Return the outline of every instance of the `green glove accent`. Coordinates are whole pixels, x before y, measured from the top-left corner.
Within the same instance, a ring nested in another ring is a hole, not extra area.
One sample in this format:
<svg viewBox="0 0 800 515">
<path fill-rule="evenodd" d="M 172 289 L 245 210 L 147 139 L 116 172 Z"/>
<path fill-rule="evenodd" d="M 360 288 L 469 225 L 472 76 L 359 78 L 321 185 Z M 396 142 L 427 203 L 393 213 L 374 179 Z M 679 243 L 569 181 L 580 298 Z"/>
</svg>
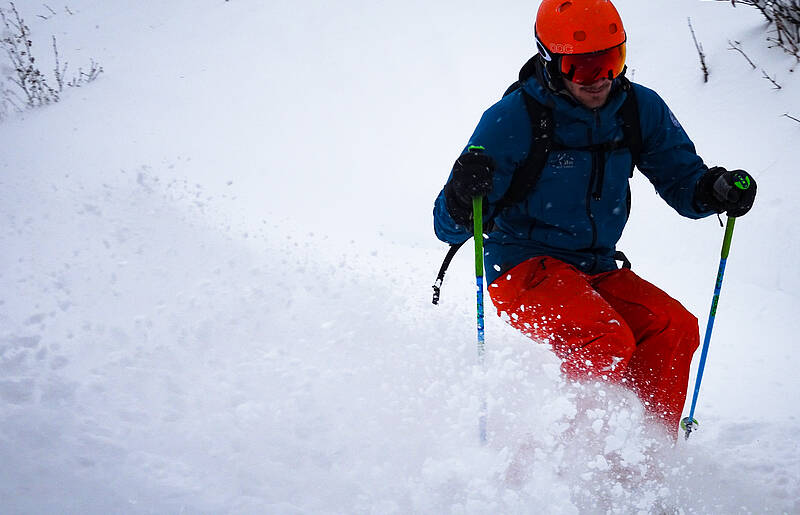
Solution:
<svg viewBox="0 0 800 515">
<path fill-rule="evenodd" d="M 735 182 L 734 181 L 734 185 L 738 188 L 742 190 L 747 190 L 751 187 L 751 182 L 750 177 L 746 176 L 739 176 Z"/>
</svg>

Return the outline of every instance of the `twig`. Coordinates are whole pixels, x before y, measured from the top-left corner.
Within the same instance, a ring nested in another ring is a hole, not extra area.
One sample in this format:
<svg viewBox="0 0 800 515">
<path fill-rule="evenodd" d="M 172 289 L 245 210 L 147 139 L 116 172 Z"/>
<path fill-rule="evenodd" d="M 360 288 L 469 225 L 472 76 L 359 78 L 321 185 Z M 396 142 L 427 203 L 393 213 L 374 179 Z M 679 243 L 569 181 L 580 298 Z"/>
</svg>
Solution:
<svg viewBox="0 0 800 515">
<path fill-rule="evenodd" d="M 82 84 L 87 84 L 97 79 L 100 74 L 104 72 L 103 68 L 91 58 L 90 60 L 90 67 L 88 72 L 84 72 L 82 68 L 78 68 L 78 76 L 73 78 L 67 85 L 71 87 L 81 87 Z"/>
<path fill-rule="evenodd" d="M 752 61 L 744 52 L 741 48 L 741 43 L 738 41 L 731 42 L 730 39 L 728 42 L 730 46 L 729 50 L 737 51 L 741 53 L 754 70 L 757 68 L 755 64 Z"/>
<path fill-rule="evenodd" d="M 704 83 L 708 83 L 709 71 L 705 61 L 705 56 L 703 52 L 702 45 L 698 41 L 694 30 L 691 22 L 691 18 L 687 18 L 689 27 L 696 47 L 700 58 L 701 67 L 704 75 Z"/>
<path fill-rule="evenodd" d="M 766 71 L 762 69 L 763 77 L 768 80 L 774 85 L 774 89 L 782 89 L 782 87 L 777 83 L 775 79 L 771 78 L 766 72 Z"/>
<path fill-rule="evenodd" d="M 37 15 L 37 17 L 42 19 L 45 20 L 49 20 L 49 19 L 57 14 L 55 11 L 46 4 L 42 4 L 51 14 L 46 16 L 44 15 Z"/>
<path fill-rule="evenodd" d="M 65 5 L 65 10 L 69 15 L 73 15 L 74 14 L 67 5 L 66 7 Z"/>
<path fill-rule="evenodd" d="M 788 114 L 789 113 L 784 113 L 783 116 L 795 121 L 799 123 L 800 123 L 800 119 L 797 118 Z"/>
<path fill-rule="evenodd" d="M 52 43 L 55 59 L 55 64 L 54 73 L 58 87 L 59 92 L 63 92 L 64 84 L 64 75 L 68 67 L 68 63 L 65 63 L 63 69 L 61 68 L 57 45 L 55 36 L 52 36 Z"/>
</svg>

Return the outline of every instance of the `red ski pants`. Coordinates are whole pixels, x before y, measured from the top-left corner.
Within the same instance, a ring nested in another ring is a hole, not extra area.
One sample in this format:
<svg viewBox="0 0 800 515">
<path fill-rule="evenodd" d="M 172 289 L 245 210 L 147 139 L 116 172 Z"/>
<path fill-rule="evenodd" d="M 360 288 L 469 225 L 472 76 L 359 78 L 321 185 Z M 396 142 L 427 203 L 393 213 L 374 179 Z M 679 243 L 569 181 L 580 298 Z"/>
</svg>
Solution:
<svg viewBox="0 0 800 515">
<path fill-rule="evenodd" d="M 699 344 L 698 320 L 678 302 L 628 269 L 622 269 L 590 276 L 561 261 L 550 257 L 537 257 L 518 265 L 490 285 L 489 292 L 499 314 L 506 313 L 510 324 L 532 338 L 549 344 L 562 361 L 562 370 L 569 378 L 578 380 L 595 379 L 624 384 L 638 394 L 649 414 L 666 425 L 669 431 L 676 431 L 684 404 L 692 356 Z"/>
</svg>

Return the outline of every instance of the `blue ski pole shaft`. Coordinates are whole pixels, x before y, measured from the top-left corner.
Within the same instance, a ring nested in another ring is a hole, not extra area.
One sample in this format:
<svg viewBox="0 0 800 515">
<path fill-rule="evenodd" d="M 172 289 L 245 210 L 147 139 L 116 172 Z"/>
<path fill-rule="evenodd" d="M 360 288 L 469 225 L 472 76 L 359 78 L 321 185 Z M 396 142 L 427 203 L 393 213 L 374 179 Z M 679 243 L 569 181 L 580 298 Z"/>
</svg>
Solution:
<svg viewBox="0 0 800 515">
<path fill-rule="evenodd" d="M 736 219 L 728 216 L 727 220 L 721 255 L 715 287 L 714 294 L 708 319 L 704 341 L 696 379 L 693 397 L 689 416 L 683 419 L 681 425 L 685 432 L 686 440 L 693 430 L 693 426 L 698 424 L 694 417 L 698 397 L 708 353 L 714 323 L 722 286 L 726 264 L 730 251 L 732 237 Z"/>
<path fill-rule="evenodd" d="M 484 272 L 483 251 L 483 232 L 482 197 L 473 197 L 474 238 L 477 303 L 477 343 L 478 363 L 481 369 L 481 373 L 485 373 L 485 351 L 484 318 L 483 279 Z M 487 424 L 487 406 L 484 377 L 480 389 L 479 434 L 481 444 L 486 444 L 487 440 L 486 428 Z"/>
</svg>

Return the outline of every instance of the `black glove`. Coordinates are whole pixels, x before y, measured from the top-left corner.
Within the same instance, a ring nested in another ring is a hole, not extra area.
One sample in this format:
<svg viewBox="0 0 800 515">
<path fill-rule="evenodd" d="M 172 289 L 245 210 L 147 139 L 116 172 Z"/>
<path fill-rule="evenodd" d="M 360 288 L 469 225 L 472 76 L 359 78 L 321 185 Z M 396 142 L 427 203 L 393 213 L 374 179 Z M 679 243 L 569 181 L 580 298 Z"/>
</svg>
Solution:
<svg viewBox="0 0 800 515">
<path fill-rule="evenodd" d="M 727 170 L 722 167 L 712 167 L 699 180 L 696 188 L 694 201 L 697 208 L 701 211 L 710 209 L 718 213 L 725 212 L 731 217 L 740 217 L 747 213 L 752 207 L 756 194 L 757 187 L 755 179 L 743 170 Z"/>
<path fill-rule="evenodd" d="M 493 185 L 492 181 L 495 168 L 494 160 L 488 155 L 481 153 L 480 149 L 475 149 L 471 147 L 469 151 L 461 155 L 456 161 L 453 168 L 451 180 L 444 187 L 445 202 L 448 212 L 457 224 L 468 226 L 472 217 L 472 198 L 476 196 L 482 197 L 491 192 Z"/>
</svg>

